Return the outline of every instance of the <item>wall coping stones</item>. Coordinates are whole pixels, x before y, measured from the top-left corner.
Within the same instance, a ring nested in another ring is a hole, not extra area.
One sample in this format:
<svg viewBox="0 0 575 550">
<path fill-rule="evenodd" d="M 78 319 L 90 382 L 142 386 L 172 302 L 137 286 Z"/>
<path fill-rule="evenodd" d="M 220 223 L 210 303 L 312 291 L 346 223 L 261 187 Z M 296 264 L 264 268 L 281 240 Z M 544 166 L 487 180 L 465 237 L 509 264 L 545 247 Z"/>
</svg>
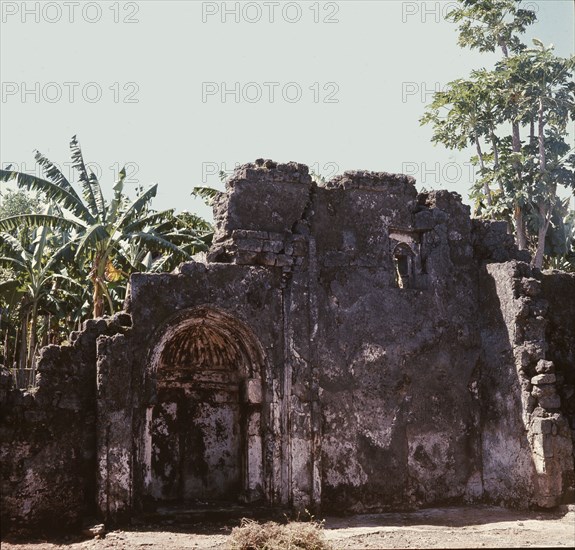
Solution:
<svg viewBox="0 0 575 550">
<path fill-rule="evenodd" d="M 385 172 L 378 172 L 355 170 L 357 171 L 346 171 L 341 175 L 336 176 L 324 184 L 319 186 L 328 189 L 358 189 L 389 192 L 395 187 L 402 187 L 407 186 L 413 188 L 413 195 L 416 196 L 415 181 L 413 177 L 402 174 L 397 174 Z"/>
<path fill-rule="evenodd" d="M 296 162 L 278 163 L 270 159 L 258 159 L 253 163 L 248 163 L 237 167 L 226 183 L 226 189 L 233 187 L 236 183 L 241 182 L 289 183 L 296 184 L 312 184 L 312 179 L 310 175 L 308 166 Z"/>
</svg>

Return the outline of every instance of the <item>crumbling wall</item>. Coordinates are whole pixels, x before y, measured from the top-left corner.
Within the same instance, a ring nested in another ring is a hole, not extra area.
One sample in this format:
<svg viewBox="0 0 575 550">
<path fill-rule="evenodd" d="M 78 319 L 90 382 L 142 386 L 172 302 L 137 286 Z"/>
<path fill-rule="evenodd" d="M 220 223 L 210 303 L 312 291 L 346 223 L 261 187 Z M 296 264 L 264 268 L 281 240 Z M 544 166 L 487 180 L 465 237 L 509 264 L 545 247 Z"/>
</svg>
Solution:
<svg viewBox="0 0 575 550">
<path fill-rule="evenodd" d="M 69 344 L 58 346 L 51 345 L 42 349 L 38 363 L 37 387 L 29 392 L 9 388 L 2 393 L 0 430 L 1 496 L 3 530 L 14 529 L 63 529 L 78 525 L 82 518 L 95 512 L 96 420 L 96 341 L 99 336 L 124 330 L 125 315 L 107 319 L 85 321 L 82 332 L 72 333 Z"/>
<path fill-rule="evenodd" d="M 548 352 L 546 333 L 549 304 L 542 293 L 540 274 L 534 271 L 525 263 L 513 261 L 507 263 L 486 265 L 487 273 L 482 277 L 483 309 L 483 353 L 481 393 L 484 410 L 482 418 L 483 472 L 486 495 L 489 499 L 518 506 L 526 504 L 552 508 L 562 502 L 573 483 L 572 441 L 568 421 L 561 412 L 561 401 L 558 394 L 554 363 L 546 359 Z"/>
<path fill-rule="evenodd" d="M 476 278 L 470 241 L 471 228 L 468 209 L 455 194 L 439 192 L 417 196 L 412 179 L 374 173 L 348 173 L 319 191 L 311 228 L 318 242 L 320 322 L 318 341 L 322 418 L 322 508 L 340 512 L 407 508 L 442 502 L 471 501 L 481 496 L 478 423 L 479 405 L 472 389 L 480 343 L 473 328 L 477 311 Z M 393 252 L 398 243 L 405 243 L 413 252 L 411 283 L 400 288 L 393 263 Z"/>
<path fill-rule="evenodd" d="M 217 198 L 214 205 L 214 216 L 215 232 L 212 246 L 208 256 L 208 261 L 215 262 L 282 267 L 289 267 L 293 264 L 301 264 L 304 253 L 304 240 L 298 233 L 300 229 L 299 224 L 309 203 L 312 184 L 307 166 L 295 163 L 279 164 L 269 160 L 258 159 L 255 165 L 249 164 L 238 167 L 226 183 L 226 191 Z"/>
<path fill-rule="evenodd" d="M 151 448 L 150 432 L 154 405 L 158 402 L 157 374 L 151 356 L 169 328 L 181 318 L 184 323 L 187 314 L 194 315 L 194 308 L 209 306 L 223 312 L 249 327 L 265 350 L 266 359 L 262 374 L 263 401 L 267 404 L 262 412 L 261 428 L 262 436 L 261 451 L 266 458 L 263 462 L 266 500 L 276 502 L 281 499 L 281 485 L 275 481 L 280 474 L 274 471 L 274 458 L 280 453 L 281 413 L 276 405 L 283 394 L 283 368 L 284 354 L 283 341 L 281 268 L 268 269 L 238 265 L 188 263 L 172 274 L 132 275 L 127 309 L 133 319 L 133 330 L 123 338 L 113 336 L 99 341 L 98 384 L 99 441 L 98 446 L 98 503 L 103 515 L 113 522 L 120 522 L 145 509 L 155 506 L 151 484 Z M 176 392 L 186 384 L 174 383 L 173 388 Z M 176 458 L 165 466 L 178 467 Z M 169 457 L 168 449 L 156 449 Z M 184 422 L 183 417 L 174 421 Z"/>
<path fill-rule="evenodd" d="M 543 274 L 542 281 L 542 292 L 549 305 L 546 329 L 547 356 L 555 368 L 557 392 L 560 399 L 562 413 L 569 422 L 573 444 L 573 455 L 575 461 L 575 328 L 575 279 L 575 275 L 563 273 Z M 575 499 L 573 489 L 567 498 Z M 570 478 L 571 484 L 575 488 L 573 481 L 574 474 Z M 569 479 L 564 483 L 568 487 Z"/>
<path fill-rule="evenodd" d="M 412 177 L 383 173 L 349 171 L 326 183 L 312 183 L 307 166 L 295 163 L 282 164 L 261 160 L 238 168 L 215 203 L 215 237 L 206 260 L 184 263 L 171 274 L 133 274 L 124 313 L 111 320 L 88 321 L 82 333 L 72 335 L 70 346 L 48 347 L 42 353 L 38 391 L 26 395 L 0 386 L 6 420 L 2 425 L 3 518 L 32 526 L 58 518 L 59 524 L 73 524 L 93 506 L 108 523 L 121 523 L 157 506 L 230 497 L 236 501 L 347 513 L 473 502 L 493 502 L 517 506 L 555 506 L 568 497 L 573 481 L 575 310 L 575 278 L 556 274 L 542 276 L 528 267 L 526 254 L 517 250 L 505 224 L 473 220 L 458 194 L 441 191 L 417 194 Z"/>
<path fill-rule="evenodd" d="M 275 344 L 274 351 L 281 348 L 284 355 L 275 359 L 273 385 L 276 389 L 273 398 L 273 431 L 276 442 L 273 452 L 266 453 L 267 469 L 270 473 L 268 485 L 274 488 L 268 501 L 301 509 L 319 507 L 321 499 L 320 459 L 321 453 L 321 418 L 319 401 L 316 340 L 318 328 L 316 239 L 310 233 L 309 219 L 316 187 L 311 181 L 307 166 L 296 163 L 281 164 L 260 159 L 255 163 L 239 167 L 226 184 L 226 195 L 221 196 L 214 209 L 216 230 L 213 245 L 208 255 L 208 261 L 248 266 L 264 266 L 279 279 L 278 303 L 282 312 L 273 320 L 281 341 Z M 255 333 L 263 336 L 271 327 L 262 327 L 256 322 Z M 254 320 L 248 317 L 248 324 L 254 326 Z"/>
</svg>

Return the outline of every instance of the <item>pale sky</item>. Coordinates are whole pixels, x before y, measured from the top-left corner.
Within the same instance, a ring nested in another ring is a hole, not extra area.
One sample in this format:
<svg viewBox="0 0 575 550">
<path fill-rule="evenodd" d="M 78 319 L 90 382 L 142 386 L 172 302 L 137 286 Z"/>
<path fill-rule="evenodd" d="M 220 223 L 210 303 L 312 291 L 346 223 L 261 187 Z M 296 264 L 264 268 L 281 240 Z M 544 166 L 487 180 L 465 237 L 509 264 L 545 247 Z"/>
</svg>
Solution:
<svg viewBox="0 0 575 550">
<path fill-rule="evenodd" d="M 327 177 L 351 169 L 409 173 L 417 179 L 419 188 L 447 188 L 461 193 L 466 201 L 474 170 L 467 164 L 469 153 L 451 152 L 430 143 L 431 127 L 420 127 L 418 120 L 434 91 L 453 79 L 466 77 L 473 68 L 490 67 L 497 57 L 458 48 L 456 28 L 442 17 L 455 4 L 448 0 L 231 1 L 174 0 L 27 2 L 1 0 L 0 55 L 1 103 L 0 162 L 34 174 L 33 150 L 38 149 L 69 172 L 69 138 L 77 133 L 86 160 L 94 167 L 108 197 L 118 168 L 127 164 L 130 193 L 139 185 L 160 184 L 154 207 L 196 211 L 209 216 L 208 209 L 189 195 L 195 185 L 222 187 L 216 172 L 262 157 L 282 162 L 299 161 Z M 558 55 L 573 55 L 575 47 L 574 0 L 528 0 L 525 6 L 537 12 L 538 20 L 527 35 L 555 45 Z"/>
</svg>

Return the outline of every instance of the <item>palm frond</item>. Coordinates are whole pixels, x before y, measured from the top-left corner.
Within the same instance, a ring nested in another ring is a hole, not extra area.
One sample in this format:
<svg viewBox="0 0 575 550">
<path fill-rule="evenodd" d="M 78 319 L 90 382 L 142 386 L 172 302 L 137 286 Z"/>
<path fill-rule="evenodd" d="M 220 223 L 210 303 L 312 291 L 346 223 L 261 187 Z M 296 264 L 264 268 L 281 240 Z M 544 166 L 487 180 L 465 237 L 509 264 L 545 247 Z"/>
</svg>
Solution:
<svg viewBox="0 0 575 550">
<path fill-rule="evenodd" d="M 37 149 L 34 157 L 37 164 L 41 167 L 43 172 L 48 180 L 54 183 L 76 197 L 79 201 L 79 198 L 76 192 L 70 183 L 57 166 L 53 163 L 39 151 Z"/>
<path fill-rule="evenodd" d="M 207 221 L 198 215 L 186 212 L 183 212 L 177 216 L 178 220 L 184 225 L 192 228 L 199 231 L 205 231 L 209 232 L 213 231 L 213 226 Z"/>
<path fill-rule="evenodd" d="M 87 171 L 80 146 L 75 135 L 71 138 L 70 146 L 72 163 L 72 167 L 76 169 L 78 173 L 80 183 L 82 187 L 82 195 L 93 217 L 98 217 L 98 208 L 96 199 Z"/>
<path fill-rule="evenodd" d="M 102 191 L 101 186 L 96 176 L 93 172 L 90 172 L 89 181 L 90 185 L 92 189 L 96 205 L 98 215 L 100 220 L 104 221 L 105 217 L 105 211 L 106 207 L 105 202 Z"/>
<path fill-rule="evenodd" d="M 158 185 L 155 184 L 151 187 L 130 204 L 116 225 L 118 230 L 122 231 L 126 224 L 131 223 L 132 219 L 141 211 L 156 194 Z"/>
<path fill-rule="evenodd" d="M 130 237 L 148 245 L 152 245 L 153 248 L 162 251 L 168 251 L 173 253 L 177 256 L 181 257 L 185 259 L 190 259 L 190 255 L 180 247 L 157 234 L 150 232 L 139 231 L 131 234 Z"/>
<path fill-rule="evenodd" d="M 34 259 L 34 265 L 38 268 L 41 266 L 45 248 L 47 242 L 49 230 L 49 226 L 42 226 L 40 234 L 38 239 L 35 244 L 33 257 Z"/>
<path fill-rule="evenodd" d="M 86 230 L 79 242 L 78 247 L 76 251 L 75 258 L 78 259 L 85 251 L 88 245 L 109 238 L 109 234 L 106 230 L 106 228 L 99 223 L 97 223 L 92 226 Z"/>
<path fill-rule="evenodd" d="M 83 226 L 79 223 L 69 219 L 58 216 L 39 214 L 23 214 L 0 219 L 0 231 L 10 231 L 22 227 L 38 227 L 45 226 L 54 229 L 72 230 L 73 229 L 82 230 Z"/>
<path fill-rule="evenodd" d="M 0 267 L 8 267 L 12 268 L 16 266 L 22 270 L 27 271 L 28 267 L 25 262 L 17 258 L 12 257 L 8 256 L 0 256 Z"/>
<path fill-rule="evenodd" d="M 163 272 L 164 268 L 169 262 L 172 258 L 172 254 L 164 254 L 154 260 L 148 270 L 148 272 L 154 273 Z"/>
<path fill-rule="evenodd" d="M 62 274 L 54 274 L 53 273 L 52 278 L 64 281 L 73 286 L 84 289 L 85 285 L 80 283 L 76 280 L 69 276 Z M 63 289 L 59 287 L 58 291 L 63 291 Z"/>
<path fill-rule="evenodd" d="M 69 241 L 64 244 L 52 254 L 49 259 L 44 268 L 44 271 L 47 271 L 53 268 L 61 259 L 65 257 L 66 253 L 71 249 L 78 239 L 78 238 Z"/>
<path fill-rule="evenodd" d="M 19 187 L 24 187 L 30 190 L 38 191 L 44 194 L 48 200 L 53 200 L 71 212 L 77 217 L 90 223 L 94 223 L 94 219 L 91 213 L 86 207 L 76 193 L 72 189 L 72 192 L 51 181 L 19 172 L 12 171 L 0 170 L 0 181 L 8 181 L 15 180 Z"/>
<path fill-rule="evenodd" d="M 5 244 L 13 251 L 18 254 L 22 254 L 26 252 L 24 247 L 20 241 L 9 233 L 5 232 L 0 232 L 0 244 Z"/>
<path fill-rule="evenodd" d="M 183 244 L 188 245 L 188 244 L 195 245 L 202 245 L 204 244 L 200 237 L 198 233 L 191 230 L 185 230 L 181 231 L 165 232 L 161 233 L 162 237 L 168 240 L 174 244 L 181 245 Z"/>
<path fill-rule="evenodd" d="M 223 193 L 216 189 L 208 187 L 197 186 L 193 188 L 191 194 L 204 200 L 205 204 L 211 207 L 217 197 Z"/>
<path fill-rule="evenodd" d="M 145 228 L 146 226 L 150 227 L 154 227 L 155 230 L 161 232 L 161 227 L 165 226 L 157 224 L 165 224 L 169 227 L 173 227 L 174 220 L 173 215 L 173 209 L 170 209 L 159 212 L 152 213 L 136 220 L 122 228 L 123 233 L 127 234 L 131 232 Z"/>
<path fill-rule="evenodd" d="M 117 216 L 122 204 L 123 194 L 123 189 L 124 181 L 126 176 L 126 172 L 123 167 L 118 174 L 118 178 L 113 188 L 114 192 L 114 196 L 111 202 L 109 210 L 106 221 L 112 225 L 116 223 Z"/>
</svg>

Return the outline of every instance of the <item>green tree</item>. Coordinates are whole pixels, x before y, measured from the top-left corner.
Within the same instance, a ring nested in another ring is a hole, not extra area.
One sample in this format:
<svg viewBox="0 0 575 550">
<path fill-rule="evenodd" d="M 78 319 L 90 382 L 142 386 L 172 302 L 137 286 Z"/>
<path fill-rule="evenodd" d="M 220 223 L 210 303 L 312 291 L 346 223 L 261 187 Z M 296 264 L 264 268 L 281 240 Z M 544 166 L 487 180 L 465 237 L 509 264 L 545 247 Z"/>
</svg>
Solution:
<svg viewBox="0 0 575 550">
<path fill-rule="evenodd" d="M 46 227 L 66 236 L 65 250 L 73 250 L 75 259 L 87 271 L 92 287 L 93 317 L 103 316 L 106 307 L 111 314 L 115 309 L 110 286 L 127 277 L 132 270 L 146 270 L 146 264 L 135 265 L 138 255 L 130 257 L 126 252 L 128 243 L 133 243 L 159 255 L 164 254 L 174 259 L 184 260 L 189 258 L 193 252 L 205 249 L 201 231 L 183 231 L 178 228 L 172 209 L 159 212 L 150 210 L 150 201 L 157 193 L 157 185 L 153 185 L 131 202 L 124 193 L 125 170 L 121 170 L 117 181 L 113 187 L 114 197 L 108 203 L 104 198 L 101 186 L 94 173 L 87 170 L 79 143 L 74 135 L 70 143 L 72 163 L 78 175 L 78 182 L 82 190 L 81 197 L 57 166 L 39 152 L 34 156 L 44 173 L 44 178 L 7 170 L 0 170 L 0 181 L 15 180 L 19 187 L 40 192 L 57 206 L 59 210 L 49 214 L 21 214 L 0 219 L 0 231 L 10 231 L 20 226 L 33 227 Z"/>
<path fill-rule="evenodd" d="M 575 188 L 575 157 L 566 141 L 568 120 L 575 120 L 575 84 L 573 80 L 573 70 L 575 66 L 575 56 L 565 59 L 555 56 L 552 47 L 546 47 L 538 40 L 534 40 L 535 48 L 527 49 L 508 61 L 510 77 L 520 85 L 522 92 L 521 106 L 523 112 L 522 121 L 529 121 L 532 139 L 526 150 L 526 158 L 529 176 L 528 199 L 531 209 L 535 214 L 537 238 L 533 263 L 537 268 L 542 268 L 546 236 L 551 222 L 554 209 L 559 200 L 557 195 L 558 185 L 562 185 L 568 188 Z"/>
<path fill-rule="evenodd" d="M 22 320 L 23 315 L 19 315 L 25 310 L 25 283 L 19 276 L 20 266 L 15 266 L 8 260 L 0 259 L 0 348 L 4 363 L 9 366 L 15 364 L 23 369 L 26 367 L 28 336 L 27 323 Z M 8 189 L 0 194 L 0 218 L 21 214 L 28 214 L 40 211 L 40 200 L 36 195 L 20 190 Z M 23 247 L 30 247 L 34 240 L 32 230 L 20 227 L 8 236 L 15 239 Z M 0 258 L 10 255 L 12 251 L 6 246 L 4 238 L 0 234 Z M 24 335 L 23 339 L 18 337 Z"/>
<path fill-rule="evenodd" d="M 494 178 L 489 178 L 487 167 L 488 156 L 482 146 L 482 139 L 491 144 L 493 153 L 494 166 L 499 168 L 499 144 L 495 128 L 501 123 L 500 104 L 496 79 L 487 70 L 473 71 L 470 80 L 459 79 L 450 83 L 443 91 L 434 94 L 434 98 L 427 111 L 421 119 L 422 124 L 433 123 L 432 142 L 442 144 L 451 149 L 461 150 L 474 145 L 476 152 L 475 160 L 479 166 L 479 172 L 482 177 L 483 194 L 488 206 L 492 206 L 492 193 L 490 185 Z"/>
<path fill-rule="evenodd" d="M 460 6 L 447 14 L 447 19 L 459 24 L 459 31 L 458 44 L 462 47 L 477 49 L 481 52 L 494 52 L 500 48 L 504 57 L 521 52 L 525 47 L 519 35 L 523 34 L 529 26 L 536 21 L 535 11 L 522 8 L 523 0 L 459 0 Z"/>
<path fill-rule="evenodd" d="M 32 194 L 22 190 L 18 190 L 9 189 L 5 192 L 0 194 L 0 219 L 3 218 L 21 214 L 31 213 L 40 211 L 40 199 L 36 194 Z"/>
<path fill-rule="evenodd" d="M 459 45 L 491 52 L 501 49 L 502 57 L 492 70 L 473 71 L 469 79 L 450 82 L 443 91 L 436 93 L 420 123 L 434 125 L 432 140 L 449 148 L 463 149 L 470 145 L 475 145 L 476 154 L 472 159 L 479 167 L 479 181 L 473 193 L 480 215 L 507 220 L 514 226 L 519 249 L 527 249 L 532 242 L 534 267 L 542 268 L 548 231 L 553 229 L 554 210 L 558 202 L 558 185 L 575 188 L 575 158 L 566 142 L 568 121 L 575 119 L 575 85 L 572 78 L 575 56 L 567 59 L 558 57 L 538 40 L 534 40 L 535 48 L 527 48 L 519 36 L 537 19 L 532 11 L 521 9 L 522 0 L 460 0 L 461 7 L 451 12 L 447 17 L 460 25 Z M 528 140 L 522 141 L 521 137 L 527 130 Z"/>
<path fill-rule="evenodd" d="M 68 247 L 67 243 L 61 249 L 54 249 L 50 242 L 51 232 L 47 226 L 41 226 L 32 230 L 32 243 L 27 247 L 19 240 L 7 232 L 0 232 L 0 244 L 3 254 L 0 258 L 0 266 L 7 267 L 12 276 L 0 283 L 0 297 L 3 303 L 18 307 L 20 323 L 20 349 L 17 363 L 20 371 L 31 368 L 34 379 L 35 359 L 40 314 L 42 309 L 48 310 L 47 305 L 57 299 L 55 290 L 59 279 L 73 285 L 80 285 L 65 274 L 57 272 L 56 267 L 61 260 L 61 253 Z M 46 215 L 51 215 L 51 210 L 49 206 Z M 58 295 L 65 291 L 60 289 Z"/>
<path fill-rule="evenodd" d="M 554 210 L 552 225 L 553 231 L 548 232 L 546 243 L 546 254 L 544 266 L 551 269 L 557 269 L 569 272 L 575 272 L 575 210 L 569 208 L 569 199 L 564 199 L 557 204 Z"/>
</svg>

